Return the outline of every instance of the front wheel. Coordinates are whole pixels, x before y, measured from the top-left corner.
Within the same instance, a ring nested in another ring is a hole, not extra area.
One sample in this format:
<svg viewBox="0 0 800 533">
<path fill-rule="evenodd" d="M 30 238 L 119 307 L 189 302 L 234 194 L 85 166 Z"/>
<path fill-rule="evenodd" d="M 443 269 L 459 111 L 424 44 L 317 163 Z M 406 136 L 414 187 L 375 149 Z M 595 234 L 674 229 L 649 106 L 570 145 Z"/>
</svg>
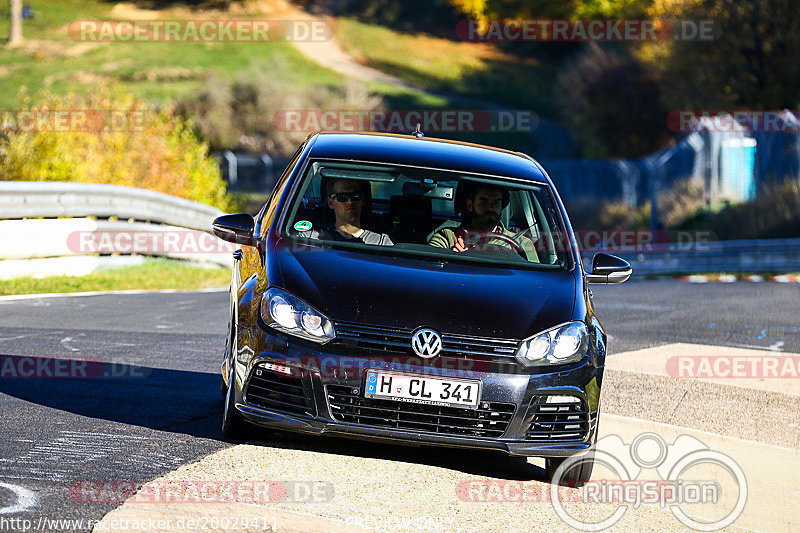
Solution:
<svg viewBox="0 0 800 533">
<path fill-rule="evenodd" d="M 246 427 L 246 423 L 243 419 L 240 413 L 236 410 L 235 403 L 235 378 L 232 367 L 229 375 L 227 391 L 226 390 L 222 422 L 222 432 L 225 437 L 231 439 L 241 439 L 244 435 Z"/>
<path fill-rule="evenodd" d="M 233 307 L 231 307 L 229 320 L 227 328 L 226 341 L 223 364 L 227 371 L 230 376 L 230 370 L 229 366 L 233 364 L 231 352 L 233 351 L 235 329 L 233 328 L 234 314 Z M 220 393 L 222 397 L 226 396 L 228 389 L 224 379 L 221 379 L 220 389 Z"/>
<path fill-rule="evenodd" d="M 587 454 L 578 457 L 556 458 L 546 458 L 546 472 L 548 480 L 553 480 L 558 469 L 566 460 L 571 462 L 561 476 L 560 481 L 573 486 L 581 486 L 590 480 L 594 464 L 595 454 L 595 448 L 597 443 L 599 430 L 599 423 L 596 424 L 591 448 Z"/>
<path fill-rule="evenodd" d="M 578 458 L 546 458 L 546 471 L 548 479 L 553 480 L 558 469 L 565 461 L 571 461 L 573 464 L 567 467 L 561 476 L 560 481 L 570 485 L 574 485 L 579 486 L 591 479 L 594 462 L 594 451 L 588 453 Z"/>
</svg>

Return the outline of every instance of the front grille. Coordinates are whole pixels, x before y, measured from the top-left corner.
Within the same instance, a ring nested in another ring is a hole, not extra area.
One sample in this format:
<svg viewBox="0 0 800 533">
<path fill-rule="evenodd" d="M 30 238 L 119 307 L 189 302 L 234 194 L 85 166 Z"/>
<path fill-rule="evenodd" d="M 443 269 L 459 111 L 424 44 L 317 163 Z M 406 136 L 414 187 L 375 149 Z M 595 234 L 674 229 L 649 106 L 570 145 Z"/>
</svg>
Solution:
<svg viewBox="0 0 800 533">
<path fill-rule="evenodd" d="M 411 332 L 406 330 L 337 322 L 335 326 L 336 337 L 349 345 L 372 350 L 393 353 L 409 353 L 411 349 Z"/>
<path fill-rule="evenodd" d="M 259 366 L 253 372 L 245 391 L 245 402 L 252 405 L 273 411 L 295 414 L 307 414 L 312 416 L 316 415 L 313 401 L 307 378 L 307 373 L 292 368 L 293 375 L 286 375 L 281 372 Z"/>
<path fill-rule="evenodd" d="M 567 441 L 584 441 L 589 431 L 589 415 L 585 403 L 581 398 L 564 396 L 547 396 L 542 395 L 534 397 L 531 406 L 533 413 L 532 419 L 525 436 L 526 440 L 542 443 L 551 443 Z M 550 403 L 546 400 L 551 397 Z"/>
<path fill-rule="evenodd" d="M 335 385 L 327 385 L 327 395 L 334 421 L 397 429 L 422 431 L 431 433 L 492 438 L 500 437 L 504 434 L 515 411 L 515 404 L 490 402 L 487 407 L 483 407 L 484 403 L 477 410 L 427 405 L 381 399 L 365 398 L 353 393 L 350 387 Z"/>
<path fill-rule="evenodd" d="M 412 330 L 340 322 L 335 324 L 337 338 L 352 346 L 381 352 L 394 353 L 413 354 L 411 343 Z M 518 345 L 518 341 L 509 339 L 485 338 L 451 334 L 441 334 L 442 340 L 442 347 L 441 356 L 453 356 L 474 355 L 495 358 L 500 358 L 504 360 L 513 359 Z"/>
</svg>

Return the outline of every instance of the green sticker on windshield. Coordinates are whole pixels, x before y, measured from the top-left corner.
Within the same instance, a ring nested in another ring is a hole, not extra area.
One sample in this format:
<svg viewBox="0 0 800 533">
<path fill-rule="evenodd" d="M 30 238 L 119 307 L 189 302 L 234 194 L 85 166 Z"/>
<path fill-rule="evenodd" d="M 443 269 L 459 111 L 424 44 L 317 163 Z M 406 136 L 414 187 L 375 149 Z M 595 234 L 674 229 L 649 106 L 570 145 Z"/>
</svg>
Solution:
<svg viewBox="0 0 800 533">
<path fill-rule="evenodd" d="M 309 221 L 303 220 L 299 220 L 301 221 L 297 221 L 294 225 L 294 229 L 298 231 L 307 231 L 311 229 L 313 224 Z"/>
</svg>

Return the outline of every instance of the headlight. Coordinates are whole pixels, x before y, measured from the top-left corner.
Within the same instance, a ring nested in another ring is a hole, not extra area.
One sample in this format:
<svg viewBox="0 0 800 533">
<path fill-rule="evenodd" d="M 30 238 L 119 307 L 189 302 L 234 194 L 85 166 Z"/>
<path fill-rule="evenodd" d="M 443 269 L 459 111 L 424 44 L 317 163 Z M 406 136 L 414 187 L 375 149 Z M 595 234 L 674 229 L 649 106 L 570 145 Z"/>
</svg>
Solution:
<svg viewBox="0 0 800 533">
<path fill-rule="evenodd" d="M 516 356 L 519 361 L 528 366 L 552 365 L 578 361 L 586 356 L 588 345 L 588 330 L 583 322 L 576 321 L 564 324 L 538 334 L 523 341 L 517 351 Z"/>
<path fill-rule="evenodd" d="M 298 298 L 278 288 L 269 288 L 262 299 L 260 309 L 262 319 L 269 326 L 280 331 L 299 337 L 321 343 L 325 343 L 334 338 L 335 334 L 332 322 L 313 308 Z"/>
</svg>

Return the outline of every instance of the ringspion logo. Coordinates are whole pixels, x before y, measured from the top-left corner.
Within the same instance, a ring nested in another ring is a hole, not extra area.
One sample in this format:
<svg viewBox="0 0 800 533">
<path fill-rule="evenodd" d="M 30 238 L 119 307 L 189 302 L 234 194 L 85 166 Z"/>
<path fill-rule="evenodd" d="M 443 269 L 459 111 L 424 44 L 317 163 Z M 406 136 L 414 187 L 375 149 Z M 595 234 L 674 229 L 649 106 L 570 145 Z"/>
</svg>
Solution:
<svg viewBox="0 0 800 533">
<path fill-rule="evenodd" d="M 523 504 L 550 502 L 559 518 L 577 531 L 602 531 L 617 524 L 630 509 L 645 505 L 669 510 L 684 527 L 700 531 L 715 531 L 732 525 L 742 513 L 748 497 L 748 484 L 743 470 L 730 456 L 710 448 L 701 441 L 689 435 L 679 435 L 671 444 L 656 433 L 641 433 L 628 443 L 617 435 L 608 435 L 598 440 L 590 453 L 567 458 L 555 471 L 550 485 L 536 481 L 501 480 L 485 478 L 465 480 L 456 484 L 455 493 L 459 501 L 470 504 L 518 503 Z M 593 478 L 580 484 L 567 480 L 565 474 L 568 470 L 581 468 L 583 462 L 594 462 Z M 699 505 L 716 510 L 715 519 L 701 519 L 693 513 Z M 594 521 L 586 521 L 586 505 L 598 510 L 590 516 Z"/>
<path fill-rule="evenodd" d="M 551 502 L 557 515 L 569 526 L 582 531 L 601 531 L 618 523 L 630 507 L 653 505 L 668 509 L 683 526 L 700 531 L 714 531 L 732 525 L 743 511 L 747 501 L 748 485 L 744 472 L 735 460 L 723 453 L 709 448 L 701 441 L 689 435 L 680 435 L 670 444 L 662 437 L 654 433 L 641 433 L 628 444 L 617 435 L 609 435 L 599 440 L 592 454 L 571 457 L 564 461 L 555 472 L 551 483 L 557 486 L 562 484 L 567 471 L 580 468 L 583 461 L 593 461 L 596 469 L 599 465 L 613 473 L 613 479 L 593 479 L 584 483 L 579 489 L 579 501 L 573 493 L 567 500 L 563 499 L 563 491 L 550 491 Z M 587 504 L 610 503 L 617 505 L 607 517 L 597 522 L 588 522 L 572 513 L 576 501 Z M 693 504 L 711 505 L 717 508 L 723 507 L 715 521 L 700 520 L 686 510 Z M 654 469 L 659 479 L 641 479 L 640 473 Z M 723 487 L 723 482 L 729 480 L 735 491 L 731 495 Z M 692 472 L 700 477 L 692 480 Z"/>
</svg>

